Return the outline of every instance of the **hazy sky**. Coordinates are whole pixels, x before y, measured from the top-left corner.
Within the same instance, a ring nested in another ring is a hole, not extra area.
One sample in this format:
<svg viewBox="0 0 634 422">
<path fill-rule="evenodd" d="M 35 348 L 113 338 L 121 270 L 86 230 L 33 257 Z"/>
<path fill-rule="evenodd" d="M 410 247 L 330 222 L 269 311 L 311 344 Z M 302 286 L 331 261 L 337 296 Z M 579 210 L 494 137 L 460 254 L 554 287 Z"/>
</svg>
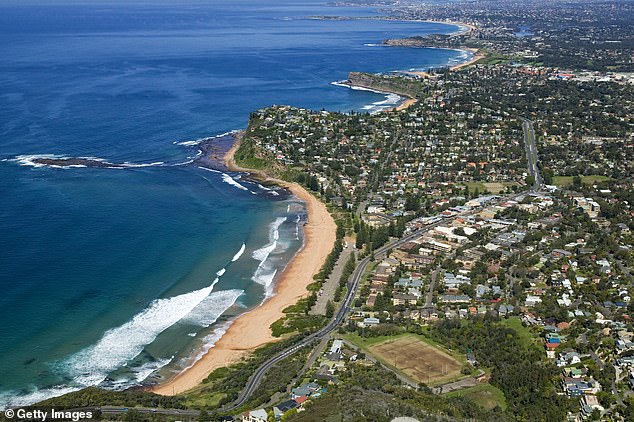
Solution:
<svg viewBox="0 0 634 422">
<path fill-rule="evenodd" d="M 67 5 L 80 4 L 84 5 L 97 4 L 109 4 L 114 5 L 119 4 L 123 5 L 132 3 L 137 4 L 146 4 L 150 5 L 155 4 L 213 4 L 213 0 L 0 0 L 0 7 L 9 5 L 13 6 L 18 5 Z M 234 1 L 238 2 L 241 0 L 236 0 Z"/>
</svg>

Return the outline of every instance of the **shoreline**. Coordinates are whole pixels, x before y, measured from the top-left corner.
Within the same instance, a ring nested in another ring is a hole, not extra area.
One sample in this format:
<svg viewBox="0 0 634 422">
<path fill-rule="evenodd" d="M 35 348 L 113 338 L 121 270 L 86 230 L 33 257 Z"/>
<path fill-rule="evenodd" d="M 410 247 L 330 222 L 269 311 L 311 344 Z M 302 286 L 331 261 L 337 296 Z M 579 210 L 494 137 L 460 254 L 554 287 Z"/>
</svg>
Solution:
<svg viewBox="0 0 634 422">
<path fill-rule="evenodd" d="M 461 35 L 477 29 L 475 25 L 463 22 L 453 21 L 439 21 L 429 20 L 413 19 L 404 21 L 409 21 L 425 23 L 436 23 L 452 25 L 458 26 L 459 28 L 458 30 L 447 35 L 454 36 Z"/>
<path fill-rule="evenodd" d="M 468 51 L 472 53 L 473 55 L 471 59 L 463 63 L 450 67 L 450 71 L 456 71 L 474 64 L 475 63 L 485 57 L 485 55 L 480 53 L 480 50 L 475 48 L 461 48 L 460 50 L 464 51 Z"/>
<path fill-rule="evenodd" d="M 334 83 L 331 83 L 336 86 L 345 86 L 349 88 L 359 88 L 380 94 L 393 94 L 399 96 L 401 99 L 399 103 L 393 107 L 385 108 L 385 109 L 376 111 L 376 113 L 392 111 L 399 111 L 404 110 L 417 103 L 418 99 L 405 94 L 391 91 L 387 90 L 381 90 L 366 86 L 351 83 L 348 79 L 347 81 L 343 81 Z"/>
<path fill-rule="evenodd" d="M 243 168 L 236 165 L 234 155 L 240 145 L 242 133 L 238 133 L 232 146 L 224 155 L 224 164 L 231 171 L 247 172 L 264 181 L 274 183 L 287 189 L 306 204 L 308 220 L 304 227 L 304 242 L 302 246 L 288 263 L 274 284 L 274 295 L 264 300 L 262 304 L 237 317 L 218 341 L 197 361 L 171 379 L 150 388 L 153 393 L 169 396 L 179 394 L 199 386 L 208 375 L 216 369 L 237 363 L 258 347 L 282 339 L 271 336 L 270 325 L 283 316 L 283 309 L 294 304 L 300 299 L 309 295 L 306 287 L 314 281 L 312 277 L 320 270 L 335 241 L 336 227 L 334 220 L 323 203 L 297 183 L 290 183 L 270 177 L 263 171 Z"/>
<path fill-rule="evenodd" d="M 481 59 L 486 57 L 486 55 L 481 53 L 480 49 L 467 47 L 457 48 L 431 47 L 423 47 L 426 48 L 430 48 L 445 49 L 464 52 L 468 52 L 472 54 L 471 58 L 465 62 L 449 67 L 449 71 L 457 71 L 465 67 L 472 65 Z M 433 76 L 427 71 L 407 70 L 400 70 L 395 72 L 415 76 L 421 78 L 428 78 Z"/>
<path fill-rule="evenodd" d="M 263 182 L 269 182 L 287 189 L 306 204 L 308 221 L 304 228 L 304 243 L 282 271 L 274 286 L 274 294 L 255 308 L 236 317 L 220 339 L 198 360 L 172 378 L 151 387 L 150 391 L 160 395 L 173 396 L 193 389 L 201 385 L 204 379 L 216 369 L 238 363 L 256 349 L 264 345 L 281 340 L 271 335 L 270 325 L 284 316 L 282 310 L 308 295 L 306 287 L 314 281 L 312 277 L 320 270 L 336 239 L 336 224 L 324 204 L 300 185 L 271 177 L 263 170 L 244 168 L 237 165 L 234 158 L 236 152 L 239 148 L 244 131 L 233 133 L 234 141 L 220 161 L 218 156 L 213 157 L 216 163 L 221 162 L 228 171 L 246 172 Z M 403 100 L 399 105 L 381 111 L 398 111 L 405 110 L 419 101 L 415 98 L 394 92 L 374 90 L 375 92 L 399 95 Z M 473 53 L 473 59 L 450 68 L 452 72 L 470 65 L 484 57 L 477 54 L 477 49 L 459 49 Z M 451 35 L 462 34 L 478 28 L 470 24 L 455 22 L 421 21 L 426 22 L 453 24 L 462 28 Z M 422 77 L 429 77 L 428 72 L 406 72 Z"/>
</svg>

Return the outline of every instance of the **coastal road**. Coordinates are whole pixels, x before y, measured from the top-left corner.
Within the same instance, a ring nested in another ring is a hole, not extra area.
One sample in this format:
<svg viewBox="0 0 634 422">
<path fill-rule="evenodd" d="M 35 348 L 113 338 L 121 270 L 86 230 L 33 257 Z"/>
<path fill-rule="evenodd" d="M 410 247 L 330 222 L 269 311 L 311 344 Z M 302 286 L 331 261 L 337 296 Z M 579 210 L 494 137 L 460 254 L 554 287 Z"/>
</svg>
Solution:
<svg viewBox="0 0 634 422">
<path fill-rule="evenodd" d="M 370 255 L 359 262 L 348 284 L 348 289 L 340 307 L 338 311 L 333 318 L 325 327 L 301 340 L 301 341 L 268 360 L 261 365 L 249 379 L 245 387 L 240 393 L 236 401 L 229 406 L 219 409 L 222 411 L 229 411 L 237 408 L 244 404 L 257 388 L 268 370 L 277 363 L 292 355 L 302 348 L 322 339 L 333 331 L 343 321 L 350 310 L 359 285 L 367 268 L 372 261 Z M 380 259 L 388 250 L 399 246 L 420 236 L 426 232 L 440 225 L 448 223 L 446 219 L 417 230 L 402 238 L 388 243 L 375 251 L 374 255 L 376 259 Z"/>
<path fill-rule="evenodd" d="M 200 416 L 200 411 L 194 410 L 175 409 L 153 408 L 146 408 L 142 407 L 134 408 L 126 408 L 111 406 L 106 406 L 98 408 L 103 415 L 113 415 L 126 413 L 130 410 L 133 410 L 138 413 L 149 414 L 158 414 L 172 416 L 176 416 L 184 418 L 194 418 Z"/>
<path fill-rule="evenodd" d="M 534 183 L 532 189 L 536 191 L 540 189 L 542 181 L 538 166 L 538 158 L 535 135 L 533 124 L 529 119 L 523 119 L 522 125 L 524 136 L 524 140 L 527 158 L 528 174 L 534 178 Z"/>
<path fill-rule="evenodd" d="M 199 416 L 201 412 L 197 410 L 174 409 L 164 408 L 134 407 L 110 406 L 100 406 L 98 407 L 90 407 L 67 409 L 62 410 L 65 412 L 92 412 L 94 416 L 99 413 L 102 415 L 121 415 L 126 414 L 131 411 L 142 414 L 175 416 L 181 419 L 190 420 Z"/>
<path fill-rule="evenodd" d="M 348 283 L 348 289 L 339 309 L 333 318 L 325 327 L 310 335 L 264 362 L 249 379 L 243 390 L 239 394 L 237 399 L 230 405 L 218 410 L 223 411 L 230 411 L 239 407 L 246 403 L 258 386 L 269 369 L 279 362 L 292 355 L 302 348 L 320 341 L 331 333 L 343 321 L 350 310 L 358 288 L 365 272 L 372 261 L 370 255 L 359 262 Z M 480 210 L 470 210 L 439 221 L 416 230 L 402 238 L 392 241 L 374 251 L 375 259 L 381 259 L 387 251 L 417 238 L 437 227 L 446 224 L 456 218 L 470 215 Z M 497 203 L 511 199 L 515 199 L 527 193 L 523 192 L 500 198 Z"/>
</svg>

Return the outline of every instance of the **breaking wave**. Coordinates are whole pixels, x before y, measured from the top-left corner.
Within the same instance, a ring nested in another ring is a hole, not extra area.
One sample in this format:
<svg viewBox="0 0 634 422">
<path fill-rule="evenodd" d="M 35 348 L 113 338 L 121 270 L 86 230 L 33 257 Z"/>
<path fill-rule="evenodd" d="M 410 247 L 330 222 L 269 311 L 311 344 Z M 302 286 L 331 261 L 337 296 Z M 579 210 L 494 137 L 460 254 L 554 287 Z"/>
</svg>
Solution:
<svg viewBox="0 0 634 422">
<path fill-rule="evenodd" d="M 231 262 L 235 262 L 236 261 L 241 257 L 244 252 L 246 248 L 246 247 L 245 243 L 243 243 L 240 249 L 234 256 L 231 261 Z"/>
<path fill-rule="evenodd" d="M 222 173 L 222 178 L 224 182 L 242 190 L 249 191 L 249 189 L 248 189 L 239 183 L 235 180 L 229 175 L 225 173 Z"/>
<path fill-rule="evenodd" d="M 374 102 L 361 108 L 367 111 L 372 114 L 397 106 L 401 102 L 405 99 L 405 98 L 397 94 L 353 85 L 346 83 L 348 81 L 340 81 L 336 82 L 331 82 L 331 85 L 337 86 L 344 87 L 354 90 L 371 92 L 383 95 L 385 96 L 385 100 Z"/>
<path fill-rule="evenodd" d="M 278 244 L 280 227 L 287 219 L 287 217 L 279 217 L 270 225 L 269 232 L 269 242 L 261 248 L 256 250 L 252 253 L 252 257 L 259 262 L 258 266 L 252 278 L 253 281 L 265 287 L 267 293 L 267 297 L 271 295 L 272 291 L 272 283 L 278 270 L 269 262 L 270 254 L 277 248 Z"/>
<path fill-rule="evenodd" d="M 86 386 L 99 384 L 105 380 L 109 373 L 121 367 L 141 353 L 145 346 L 153 342 L 158 335 L 185 317 L 212 292 L 213 287 L 217 282 L 217 278 L 210 286 L 171 298 L 154 300 L 147 309 L 136 315 L 128 322 L 119 327 L 108 330 L 97 343 L 73 355 L 64 362 L 65 369 L 73 378 L 76 383 Z"/>
<path fill-rule="evenodd" d="M 203 142 L 209 141 L 215 139 L 222 138 L 239 132 L 241 130 L 235 129 L 237 130 L 232 130 L 218 135 L 207 137 L 199 138 L 195 140 L 181 141 L 174 141 L 173 144 L 183 146 L 194 146 L 198 145 Z"/>
</svg>

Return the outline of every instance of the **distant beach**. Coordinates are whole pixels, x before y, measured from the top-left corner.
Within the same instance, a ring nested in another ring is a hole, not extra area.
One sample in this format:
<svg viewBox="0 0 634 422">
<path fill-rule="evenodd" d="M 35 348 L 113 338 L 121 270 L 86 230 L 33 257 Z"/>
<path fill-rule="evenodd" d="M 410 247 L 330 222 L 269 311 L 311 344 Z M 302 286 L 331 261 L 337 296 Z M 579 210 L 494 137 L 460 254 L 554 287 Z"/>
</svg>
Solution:
<svg viewBox="0 0 634 422">
<path fill-rule="evenodd" d="M 313 282 L 313 275 L 317 273 L 331 250 L 335 241 L 336 225 L 324 204 L 297 183 L 290 183 L 268 177 L 264 172 L 242 168 L 236 165 L 234 155 L 239 146 L 241 136 L 237 135 L 234 145 L 225 154 L 224 163 L 230 171 L 246 171 L 263 180 L 277 184 L 289 190 L 306 204 L 308 221 L 304 228 L 304 244 L 275 281 L 274 295 L 252 310 L 237 317 L 223 336 L 206 354 L 191 367 L 185 370 L 172 379 L 152 388 L 153 392 L 164 395 L 172 395 L 184 392 L 197 386 L 215 369 L 237 363 L 250 352 L 265 344 L 279 340 L 271 334 L 270 325 L 283 316 L 282 310 L 309 294 L 306 287 Z"/>
<path fill-rule="evenodd" d="M 479 50 L 474 48 L 465 48 L 461 50 L 469 51 L 473 54 L 472 58 L 468 61 L 454 66 L 449 69 L 452 71 L 456 71 L 473 64 L 486 56 L 483 54 L 479 54 Z"/>
</svg>

